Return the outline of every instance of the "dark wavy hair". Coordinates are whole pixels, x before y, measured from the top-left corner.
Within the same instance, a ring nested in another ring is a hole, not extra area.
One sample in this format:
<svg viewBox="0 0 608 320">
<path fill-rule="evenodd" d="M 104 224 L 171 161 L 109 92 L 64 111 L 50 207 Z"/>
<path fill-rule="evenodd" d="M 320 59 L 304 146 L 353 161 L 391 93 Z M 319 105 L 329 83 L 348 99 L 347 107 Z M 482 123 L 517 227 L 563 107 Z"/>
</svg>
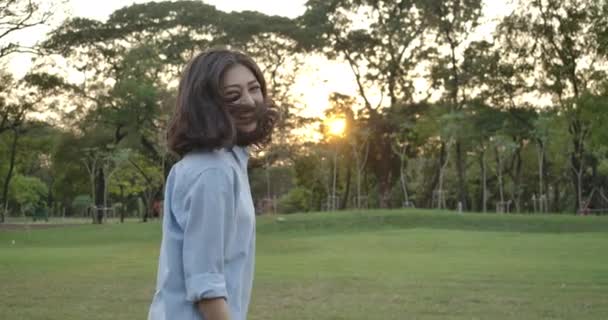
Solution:
<svg viewBox="0 0 608 320">
<path fill-rule="evenodd" d="M 275 105 L 268 96 L 266 82 L 260 69 L 250 57 L 240 52 L 226 49 L 212 49 L 198 55 L 189 62 L 183 71 L 179 86 L 176 106 L 174 114 L 168 128 L 167 139 L 169 149 L 178 155 L 183 156 L 192 150 L 212 150 L 225 147 L 256 145 L 260 146 L 269 142 L 271 138 L 271 133 L 278 116 Z M 224 73 L 231 67 L 239 64 L 248 68 L 254 75 L 260 85 L 264 100 L 262 104 L 256 103 L 255 119 L 257 123 L 256 129 L 251 133 L 242 133 L 236 129 L 234 115 L 229 112 L 242 107 L 227 104 L 221 96 L 221 83 Z"/>
</svg>

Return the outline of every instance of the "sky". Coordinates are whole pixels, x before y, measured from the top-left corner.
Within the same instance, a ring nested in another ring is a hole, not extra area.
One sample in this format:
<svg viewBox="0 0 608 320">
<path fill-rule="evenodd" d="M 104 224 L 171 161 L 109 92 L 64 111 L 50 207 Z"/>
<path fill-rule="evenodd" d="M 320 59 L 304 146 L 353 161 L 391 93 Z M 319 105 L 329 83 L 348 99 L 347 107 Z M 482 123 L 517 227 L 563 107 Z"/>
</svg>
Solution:
<svg viewBox="0 0 608 320">
<path fill-rule="evenodd" d="M 293 89 L 294 96 L 302 96 L 305 109 L 303 115 L 308 116 L 322 116 L 323 110 L 327 107 L 329 95 L 334 92 L 357 96 L 357 90 L 356 83 L 349 66 L 344 63 L 331 62 L 323 57 L 318 56 L 311 58 L 303 69 L 305 70 L 297 79 Z M 266 0 L 262 1 L 242 0 L 204 0 L 205 3 L 213 5 L 218 9 L 227 12 L 248 10 L 261 12 L 270 15 L 279 15 L 294 18 L 304 13 L 306 0 Z M 136 3 L 150 2 L 147 0 L 105 0 L 101 1 L 81 0 L 64 0 L 62 7 L 70 16 L 84 17 L 103 21 L 107 19 L 111 13 L 123 7 Z M 512 5 L 509 0 L 487 0 L 485 15 L 492 20 L 511 11 Z M 9 69 L 18 76 L 24 75 L 30 67 L 31 56 L 20 55 L 14 56 L 9 65 Z M 32 44 L 43 39 L 45 33 L 51 29 L 47 27 L 29 30 L 17 36 L 26 44 Z M 476 38 L 488 37 L 495 24 L 490 22 L 487 30 L 480 32 Z M 67 15 L 57 15 L 55 24 L 60 23 Z M 57 3 L 61 0 L 49 0 L 48 4 Z M 379 102 L 379 96 L 371 99 Z"/>
<path fill-rule="evenodd" d="M 270 15 L 279 15 L 294 18 L 304 13 L 306 0 L 265 0 L 261 1 L 243 0 L 204 0 L 203 2 L 214 6 L 218 9 L 225 12 L 236 11 L 246 11 L 244 10 L 258 11 Z M 150 2 L 145 0 L 134 1 L 128 0 L 105 0 L 101 1 L 79 0 L 71 0 L 70 3 L 74 15 L 103 20 L 110 14 L 117 9 L 127 6 L 133 3 L 139 3 Z"/>
</svg>

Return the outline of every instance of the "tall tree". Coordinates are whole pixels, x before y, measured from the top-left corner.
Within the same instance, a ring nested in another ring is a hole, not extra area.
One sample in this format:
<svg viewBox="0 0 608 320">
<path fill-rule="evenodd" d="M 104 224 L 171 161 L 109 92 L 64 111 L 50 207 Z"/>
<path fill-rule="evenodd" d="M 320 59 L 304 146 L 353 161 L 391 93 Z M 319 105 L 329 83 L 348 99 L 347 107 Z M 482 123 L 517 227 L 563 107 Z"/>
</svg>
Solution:
<svg viewBox="0 0 608 320">
<path fill-rule="evenodd" d="M 420 1 L 360 1 L 348 0 L 328 1 L 312 0 L 307 2 L 307 11 L 300 20 L 309 34 L 309 46 L 331 58 L 339 58 L 349 64 L 356 82 L 360 98 L 363 102 L 364 111 L 370 134 L 370 154 L 374 156 L 369 159 L 368 164 L 373 170 L 379 182 L 378 187 L 382 207 L 388 206 L 388 200 L 392 187 L 392 177 L 397 175 L 398 166 L 394 165 L 396 159 L 391 150 L 391 142 L 388 138 L 392 130 L 381 108 L 386 105 L 390 107 L 400 104 L 414 103 L 415 97 L 414 78 L 420 72 L 417 68 L 429 53 L 425 36 L 428 26 L 428 21 Z M 377 103 L 372 100 L 374 94 L 383 97 Z M 384 104 L 384 97 L 388 97 L 388 103 Z"/>
<path fill-rule="evenodd" d="M 35 114 L 51 111 L 54 107 L 53 97 L 56 92 L 55 87 L 58 80 L 54 77 L 42 74 L 28 74 L 24 78 L 17 81 L 13 80 L 11 75 L 2 74 L 4 90 L 0 92 L 0 135 L 5 131 L 9 131 L 13 136 L 9 153 L 9 168 L 3 180 L 3 187 L 0 202 L 2 209 L 0 212 L 0 222 L 4 222 L 4 212 L 7 210 L 8 192 L 15 167 L 15 162 L 18 149 L 18 144 L 20 137 L 27 133 L 29 129 L 41 126 L 39 122 L 32 121 L 31 117 Z"/>
<path fill-rule="evenodd" d="M 471 107 L 468 111 L 467 116 L 467 121 L 470 121 L 471 125 L 474 129 L 470 137 L 473 146 L 471 151 L 476 154 L 479 166 L 479 184 L 478 207 L 483 212 L 487 212 L 488 208 L 488 201 L 491 195 L 491 191 L 487 183 L 491 180 L 490 175 L 492 167 L 489 160 L 493 150 L 493 138 L 502 127 L 504 122 L 505 115 L 500 109 L 491 107 L 486 104 L 479 98 L 469 102 Z"/>
<path fill-rule="evenodd" d="M 438 56 L 434 65 L 434 81 L 435 87 L 441 87 L 445 89 L 446 96 L 444 98 L 449 104 L 450 109 L 457 112 L 466 107 L 467 95 L 463 87 L 464 81 L 460 65 L 462 60 L 463 52 L 470 37 L 478 26 L 482 11 L 482 0 L 434 0 L 424 2 L 430 12 L 430 20 L 436 31 L 437 41 L 439 45 L 438 52 L 446 51 L 446 54 Z M 465 210 L 470 207 L 466 169 L 466 151 L 465 141 L 461 139 L 456 139 L 454 144 L 458 177 L 458 195 L 459 201 Z"/>
<path fill-rule="evenodd" d="M 590 124 L 581 117 L 581 108 L 577 106 L 578 100 L 585 91 L 596 91 L 601 82 L 599 80 L 605 78 L 605 70 L 595 67 L 606 60 L 606 52 L 602 49 L 601 32 L 592 32 L 600 25 L 606 25 L 606 16 L 601 14 L 606 1 L 582 0 L 559 1 L 555 0 L 535 0 L 530 2 L 522 3 L 515 11 L 502 22 L 499 28 L 503 44 L 511 52 L 515 53 L 521 61 L 539 61 L 528 75 L 535 79 L 539 93 L 549 95 L 562 111 L 568 115 L 572 148 L 570 155 L 571 178 L 576 194 L 575 208 L 580 208 L 584 191 L 586 168 L 590 165 L 586 162 L 587 144 L 590 134 Z"/>
<path fill-rule="evenodd" d="M 115 139 L 114 143 L 140 150 L 164 167 L 165 174 L 170 166 L 163 134 L 172 108 L 176 79 L 187 61 L 195 54 L 211 47 L 223 45 L 247 51 L 259 62 L 271 83 L 273 98 L 282 100 L 278 103 L 283 109 L 284 120 L 289 114 L 289 107 L 293 105 L 288 96 L 287 90 L 293 82 L 298 59 L 295 55 L 297 44 L 293 39 L 297 30 L 295 23 L 290 19 L 279 17 L 270 17 L 256 12 L 238 12 L 226 13 L 198 1 L 165 2 L 137 4 L 115 11 L 105 23 L 79 18 L 70 19 L 53 32 L 43 46 L 50 52 L 62 54 L 73 68 L 81 72 L 85 80 L 73 88 L 81 100 L 82 112 L 74 119 L 80 119 L 93 111 L 97 116 L 89 118 L 112 128 Z M 263 161 L 251 161 L 252 166 L 274 161 L 278 152 L 271 152 L 272 157 Z M 286 122 L 281 123 L 286 129 L 278 132 L 289 132 Z"/>
</svg>

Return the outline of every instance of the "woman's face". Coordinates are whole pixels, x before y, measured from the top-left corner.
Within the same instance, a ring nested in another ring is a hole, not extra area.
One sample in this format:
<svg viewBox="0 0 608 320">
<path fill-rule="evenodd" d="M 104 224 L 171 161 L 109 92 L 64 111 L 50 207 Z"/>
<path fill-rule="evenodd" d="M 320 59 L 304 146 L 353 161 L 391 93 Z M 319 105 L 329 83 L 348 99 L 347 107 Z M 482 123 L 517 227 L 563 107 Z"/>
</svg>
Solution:
<svg viewBox="0 0 608 320">
<path fill-rule="evenodd" d="M 221 95 L 225 102 L 230 106 L 235 106 L 242 110 L 229 110 L 235 120 L 235 124 L 238 130 L 245 133 L 252 132 L 256 129 L 257 125 L 256 114 L 256 104 L 264 103 L 264 99 L 260 84 L 253 73 L 246 67 L 240 64 L 237 64 L 227 69 L 223 76 L 221 86 Z"/>
</svg>

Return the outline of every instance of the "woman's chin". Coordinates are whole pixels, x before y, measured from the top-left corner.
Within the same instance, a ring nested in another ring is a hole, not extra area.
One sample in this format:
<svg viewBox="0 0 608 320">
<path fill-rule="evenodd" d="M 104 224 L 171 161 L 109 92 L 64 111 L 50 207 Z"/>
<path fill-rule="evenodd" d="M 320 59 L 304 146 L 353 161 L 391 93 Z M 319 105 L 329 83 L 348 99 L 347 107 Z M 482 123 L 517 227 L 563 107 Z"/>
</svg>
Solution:
<svg viewBox="0 0 608 320">
<path fill-rule="evenodd" d="M 244 133 L 251 133 L 255 131 L 257 127 L 257 123 L 252 123 L 247 125 L 241 126 L 237 129 L 240 129 L 238 130 Z"/>
</svg>

